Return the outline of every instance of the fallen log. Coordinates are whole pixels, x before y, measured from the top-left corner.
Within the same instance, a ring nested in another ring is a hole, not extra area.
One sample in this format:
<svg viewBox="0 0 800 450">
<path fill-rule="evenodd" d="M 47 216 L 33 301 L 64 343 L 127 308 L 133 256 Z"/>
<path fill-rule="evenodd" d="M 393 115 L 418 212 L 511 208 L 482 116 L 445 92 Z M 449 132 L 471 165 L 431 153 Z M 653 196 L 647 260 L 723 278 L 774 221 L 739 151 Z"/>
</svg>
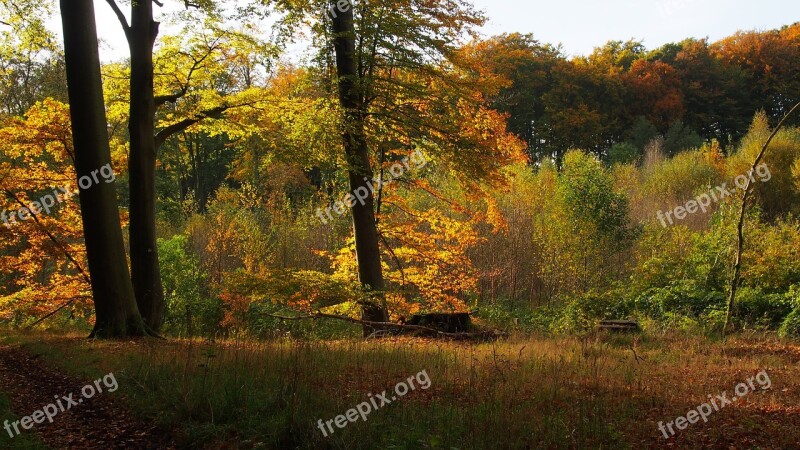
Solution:
<svg viewBox="0 0 800 450">
<path fill-rule="evenodd" d="M 470 313 L 429 313 L 427 314 L 415 314 L 408 322 L 401 319 L 401 323 L 409 325 L 415 325 L 424 326 L 451 333 L 457 333 L 468 332 L 472 327 Z"/>
<path fill-rule="evenodd" d="M 476 332 L 450 332 L 422 325 L 397 323 L 391 322 L 379 322 L 362 320 L 340 315 L 318 312 L 303 316 L 282 316 L 273 314 L 263 313 L 264 316 L 276 318 L 282 320 L 304 320 L 331 319 L 344 321 L 356 324 L 365 325 L 372 327 L 378 330 L 371 337 L 378 337 L 386 335 L 392 335 L 391 329 L 398 330 L 413 330 L 421 332 L 423 335 L 449 338 L 459 340 L 481 339 L 482 340 L 494 340 L 503 337 L 508 337 L 507 333 L 496 330 L 488 330 Z"/>
</svg>

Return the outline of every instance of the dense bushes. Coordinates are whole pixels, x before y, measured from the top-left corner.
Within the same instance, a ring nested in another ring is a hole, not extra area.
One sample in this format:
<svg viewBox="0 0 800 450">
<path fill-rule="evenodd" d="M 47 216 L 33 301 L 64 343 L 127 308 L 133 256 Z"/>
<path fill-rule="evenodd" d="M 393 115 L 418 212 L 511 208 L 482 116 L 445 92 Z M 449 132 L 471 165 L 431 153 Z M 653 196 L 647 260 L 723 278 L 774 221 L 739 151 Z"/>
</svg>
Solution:
<svg viewBox="0 0 800 450">
<path fill-rule="evenodd" d="M 618 163 L 610 167 L 584 151 L 567 152 L 560 168 L 548 161 L 534 168 L 521 164 L 508 167 L 509 183 L 505 188 L 486 188 L 487 199 L 480 199 L 447 175 L 437 174 L 426 189 L 406 187 L 391 193 L 381 223 L 393 251 L 384 253 L 385 272 L 393 290 L 388 300 L 393 319 L 427 308 L 436 295 L 469 305 L 478 321 L 502 329 L 542 332 L 572 332 L 590 329 L 601 319 L 636 319 L 647 327 L 712 332 L 722 329 L 734 253 L 737 200 L 734 194 L 683 220 L 662 225 L 656 213 L 680 205 L 741 173 L 766 127 L 759 117 L 738 152 L 726 157 L 715 142 L 667 158 L 656 145 L 644 159 L 622 165 L 627 150 L 619 146 L 610 159 Z M 283 336 L 334 337 L 358 333 L 358 326 L 320 322 L 284 322 L 268 315 L 284 315 L 351 302 L 355 295 L 339 288 L 357 285 L 348 218 L 345 214 L 324 225 L 313 214 L 323 200 L 306 194 L 291 197 L 278 179 L 271 182 L 279 187 L 261 193 L 259 187 L 222 188 L 213 196 L 205 213 L 190 213 L 179 236 L 160 242 L 169 306 L 168 331 L 181 334 L 246 333 L 261 337 Z M 748 213 L 742 282 L 736 301 L 735 324 L 740 328 L 778 331 L 792 337 L 797 315 L 797 287 L 800 283 L 800 222 L 792 214 L 800 188 L 800 164 L 800 133 L 790 129 L 777 137 L 775 151 L 765 161 L 776 166 L 769 182 L 757 184 L 756 206 Z M 776 207 L 779 198 L 786 198 L 787 205 Z M 440 198 L 460 199 L 460 205 Z M 416 216 L 402 213 L 410 207 Z"/>
</svg>

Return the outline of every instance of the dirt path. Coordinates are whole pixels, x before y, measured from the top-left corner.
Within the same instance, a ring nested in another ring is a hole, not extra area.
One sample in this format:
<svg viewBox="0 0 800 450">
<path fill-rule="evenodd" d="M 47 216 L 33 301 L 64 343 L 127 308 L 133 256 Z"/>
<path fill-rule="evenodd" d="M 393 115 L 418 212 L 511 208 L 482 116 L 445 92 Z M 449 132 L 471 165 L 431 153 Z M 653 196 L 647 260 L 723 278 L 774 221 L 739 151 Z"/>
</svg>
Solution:
<svg viewBox="0 0 800 450">
<path fill-rule="evenodd" d="M 68 402 L 62 399 L 65 411 L 57 414 L 49 424 L 46 419 L 29 430 L 18 429 L 23 433 L 36 433 L 43 442 L 54 449 L 175 449 L 171 434 L 135 419 L 114 397 L 113 393 L 105 392 L 105 386 L 101 383 L 104 392 L 89 399 L 82 399 L 81 389 L 91 382 L 64 375 L 43 364 L 33 356 L 15 347 L 0 345 L 0 390 L 9 397 L 14 412 L 20 417 L 31 414 L 56 401 L 56 397 L 73 395 L 73 400 L 81 402 L 66 409 Z M 0 432 L 8 434 L 2 427 L 6 417 L 0 417 Z"/>
</svg>

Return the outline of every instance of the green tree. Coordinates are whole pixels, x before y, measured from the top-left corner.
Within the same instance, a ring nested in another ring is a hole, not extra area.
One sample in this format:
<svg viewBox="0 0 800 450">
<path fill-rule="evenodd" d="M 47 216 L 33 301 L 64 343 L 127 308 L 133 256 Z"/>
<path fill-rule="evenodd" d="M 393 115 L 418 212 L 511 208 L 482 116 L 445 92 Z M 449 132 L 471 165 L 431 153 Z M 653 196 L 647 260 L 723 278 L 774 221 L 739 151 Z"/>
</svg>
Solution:
<svg viewBox="0 0 800 450">
<path fill-rule="evenodd" d="M 673 156 L 679 152 L 698 148 L 703 145 L 703 138 L 679 120 L 672 123 L 664 137 L 664 150 L 666 155 Z"/>
</svg>

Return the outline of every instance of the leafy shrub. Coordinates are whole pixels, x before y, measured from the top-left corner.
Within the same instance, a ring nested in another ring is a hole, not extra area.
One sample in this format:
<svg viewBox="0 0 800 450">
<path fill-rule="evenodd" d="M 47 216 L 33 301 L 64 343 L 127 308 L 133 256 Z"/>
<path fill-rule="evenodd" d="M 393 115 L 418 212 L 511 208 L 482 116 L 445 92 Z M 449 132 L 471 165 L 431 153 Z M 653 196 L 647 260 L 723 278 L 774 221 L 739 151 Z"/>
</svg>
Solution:
<svg viewBox="0 0 800 450">
<path fill-rule="evenodd" d="M 786 317 L 781 326 L 779 332 L 780 337 L 792 338 L 800 338 L 800 308 L 793 311 Z"/>
<path fill-rule="evenodd" d="M 725 308 L 725 293 L 709 290 L 692 280 L 679 280 L 671 282 L 666 286 L 661 288 L 651 288 L 633 300 L 635 310 L 656 318 L 665 318 L 669 313 L 683 315 L 697 319 L 704 313 Z"/>
<path fill-rule="evenodd" d="M 772 329 L 779 327 L 786 317 L 791 313 L 793 308 L 792 300 L 789 296 L 782 294 L 765 294 L 761 289 L 757 288 L 744 287 L 738 290 L 736 303 L 737 313 L 737 318 L 748 325 Z"/>
<path fill-rule="evenodd" d="M 513 306 L 508 302 L 502 301 L 491 304 L 481 305 L 473 309 L 473 316 L 477 321 L 481 321 L 490 327 L 507 331 L 511 330 L 527 332 L 546 332 L 550 330 L 554 322 L 561 312 L 561 308 L 553 307 L 532 308 Z"/>
<path fill-rule="evenodd" d="M 188 251 L 188 237 L 181 235 L 176 235 L 169 240 L 159 239 L 158 243 L 160 264 L 167 308 L 165 315 L 165 329 L 172 333 L 189 336 L 196 335 L 209 335 L 215 332 L 222 316 L 222 310 L 220 301 L 209 294 L 206 283 L 207 276 L 201 269 L 200 262 L 196 256 Z"/>
<path fill-rule="evenodd" d="M 577 297 L 566 306 L 558 320 L 553 325 L 554 330 L 558 332 L 585 332 L 595 328 L 599 320 L 610 319 L 626 319 L 631 313 L 625 302 L 621 302 L 614 291 L 607 292 L 602 294 L 595 291 L 591 291 Z"/>
</svg>

